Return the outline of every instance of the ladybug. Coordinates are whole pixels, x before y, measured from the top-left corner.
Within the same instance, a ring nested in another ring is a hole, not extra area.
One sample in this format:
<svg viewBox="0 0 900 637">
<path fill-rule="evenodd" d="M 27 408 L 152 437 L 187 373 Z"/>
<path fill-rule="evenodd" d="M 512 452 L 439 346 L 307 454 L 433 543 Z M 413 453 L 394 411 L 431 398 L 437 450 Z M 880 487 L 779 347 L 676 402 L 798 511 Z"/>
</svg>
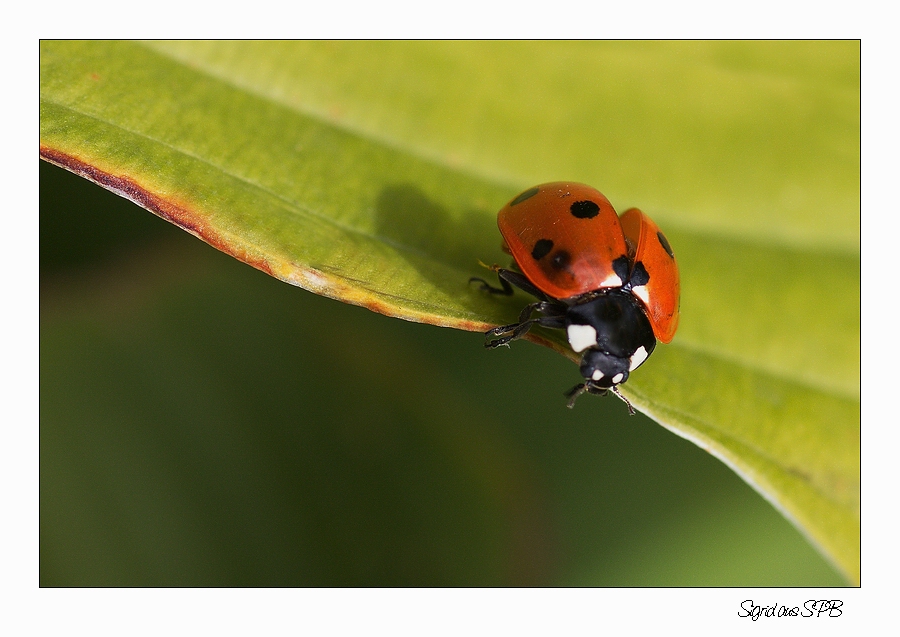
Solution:
<svg viewBox="0 0 900 637">
<path fill-rule="evenodd" d="M 580 183 L 554 182 L 532 187 L 513 198 L 498 212 L 498 225 L 504 240 L 503 249 L 513 256 L 517 270 L 493 266 L 502 287 L 495 287 L 477 276 L 469 280 L 481 283 L 480 289 L 492 294 L 513 295 L 513 285 L 540 299 L 522 309 L 518 322 L 486 331 L 486 347 L 493 349 L 524 336 L 533 325 L 565 330 L 571 348 L 582 355 L 580 370 L 585 380 L 566 393 L 569 408 L 582 393 L 604 395 L 611 391 L 626 403 L 631 414 L 635 414 L 632 405 L 617 389 L 654 351 L 657 340 L 670 343 L 678 327 L 680 286 L 678 269 L 671 245 L 655 223 L 641 211 L 632 207 L 619 217 L 606 197 L 594 188 Z"/>
</svg>

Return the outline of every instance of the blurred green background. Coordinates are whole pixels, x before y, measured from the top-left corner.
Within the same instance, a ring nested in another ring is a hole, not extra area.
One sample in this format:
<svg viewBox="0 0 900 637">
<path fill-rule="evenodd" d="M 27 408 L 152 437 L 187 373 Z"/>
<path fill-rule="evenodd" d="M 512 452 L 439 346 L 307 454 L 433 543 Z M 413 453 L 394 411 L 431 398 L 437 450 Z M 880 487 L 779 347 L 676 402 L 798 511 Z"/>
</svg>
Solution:
<svg viewBox="0 0 900 637">
<path fill-rule="evenodd" d="M 291 287 L 232 259 L 109 192 L 42 161 L 40 168 L 40 582 L 42 586 L 547 585 L 652 586 L 791 586 L 844 585 L 844 580 L 774 508 L 716 459 L 640 415 L 631 418 L 618 400 L 585 397 L 570 412 L 562 394 L 578 380 L 577 367 L 552 351 L 526 343 L 486 352 L 480 335 L 394 320 Z"/>
</svg>

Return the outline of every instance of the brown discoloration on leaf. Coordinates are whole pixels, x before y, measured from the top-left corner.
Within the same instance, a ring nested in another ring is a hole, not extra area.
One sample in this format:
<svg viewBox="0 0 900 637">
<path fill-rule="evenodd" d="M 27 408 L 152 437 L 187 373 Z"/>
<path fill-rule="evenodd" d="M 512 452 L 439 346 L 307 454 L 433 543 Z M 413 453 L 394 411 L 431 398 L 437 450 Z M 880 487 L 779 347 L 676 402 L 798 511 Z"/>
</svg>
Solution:
<svg viewBox="0 0 900 637">
<path fill-rule="evenodd" d="M 184 205 L 178 205 L 151 192 L 129 177 L 111 174 L 74 156 L 41 145 L 39 154 L 43 159 L 68 170 L 126 198 L 157 215 L 214 245 L 205 235 L 203 225 L 196 217 L 196 213 L 189 211 Z"/>
<path fill-rule="evenodd" d="M 391 304 L 389 300 L 392 295 L 367 288 L 365 283 L 286 260 L 282 261 L 263 258 L 251 251 L 252 246 L 241 246 L 234 238 L 222 235 L 211 226 L 203 212 L 184 202 L 160 195 L 130 176 L 114 174 L 73 155 L 42 145 L 39 150 L 41 158 L 87 179 L 127 199 L 196 236 L 215 248 L 276 278 L 320 295 L 363 307 L 384 315 L 411 321 L 483 333 L 496 325 L 481 321 L 453 318 L 440 314 L 440 307 L 432 311 L 417 311 L 409 308 L 407 303 Z M 535 334 L 528 334 L 526 339 L 560 351 L 558 344 Z M 397 296 L 399 301 L 410 301 Z"/>
<path fill-rule="evenodd" d="M 81 176 L 127 199 L 191 233 L 217 249 L 269 274 L 275 275 L 268 261 L 253 256 L 233 243 L 228 241 L 208 224 L 201 212 L 191 208 L 188 204 L 161 196 L 128 176 L 112 174 L 76 157 L 45 146 L 40 146 L 40 155 L 43 159 Z"/>
</svg>

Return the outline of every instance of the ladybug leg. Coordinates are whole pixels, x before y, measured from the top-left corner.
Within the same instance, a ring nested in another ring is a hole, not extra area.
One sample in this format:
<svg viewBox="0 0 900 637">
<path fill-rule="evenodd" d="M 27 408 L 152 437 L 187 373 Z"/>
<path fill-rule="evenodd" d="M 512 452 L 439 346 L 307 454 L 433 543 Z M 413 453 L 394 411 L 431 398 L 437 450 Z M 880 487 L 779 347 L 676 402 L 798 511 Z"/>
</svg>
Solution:
<svg viewBox="0 0 900 637">
<path fill-rule="evenodd" d="M 557 302 L 539 301 L 528 305 L 520 312 L 519 323 L 524 323 L 530 320 L 533 312 L 538 311 L 545 316 L 540 318 L 565 318 L 567 307 Z M 549 324 L 545 326 L 551 327 Z"/>
<path fill-rule="evenodd" d="M 510 296 L 514 293 L 513 286 L 517 287 L 522 290 L 543 301 L 551 301 L 551 299 L 537 288 L 521 273 L 511 270 L 494 266 L 501 288 L 493 286 L 483 279 L 476 277 L 470 278 L 469 283 L 476 282 L 482 283 L 478 289 L 494 294 Z"/>
<path fill-rule="evenodd" d="M 477 281 L 481 283 L 480 289 L 493 294 L 499 294 L 508 296 L 514 294 L 513 285 L 541 300 L 528 305 L 521 311 L 518 322 L 494 328 L 485 333 L 486 339 L 485 346 L 491 349 L 504 345 L 525 335 L 534 324 L 550 328 L 559 329 L 565 329 L 565 317 L 568 307 L 564 304 L 549 297 L 538 289 L 522 274 L 516 271 L 493 266 L 502 288 L 496 288 L 481 278 L 473 277 L 469 282 Z M 529 318 L 536 311 L 545 315 L 535 318 Z M 491 337 L 500 337 L 491 341 Z"/>
<path fill-rule="evenodd" d="M 498 288 L 492 285 L 483 279 L 478 277 L 471 277 L 468 283 L 476 282 L 480 283 L 479 289 L 488 293 L 509 296 L 513 296 L 514 291 L 511 285 L 505 280 L 501 278 L 499 280 L 503 288 Z"/>
<path fill-rule="evenodd" d="M 520 338 L 535 324 L 550 328 L 563 329 L 565 325 L 566 306 L 555 302 L 541 301 L 527 305 L 521 312 L 517 323 L 496 327 L 486 332 L 486 338 L 497 336 L 502 337 L 491 341 L 486 341 L 485 346 L 491 349 L 503 345 Z M 545 315 L 532 319 L 531 314 L 537 310 Z"/>
<path fill-rule="evenodd" d="M 507 282 L 542 301 L 551 302 L 554 301 L 531 283 L 525 275 L 516 271 L 501 268 L 497 270 L 498 278 L 503 285 Z"/>
<path fill-rule="evenodd" d="M 486 336 L 498 336 L 514 330 L 530 320 L 532 313 L 537 310 L 553 316 L 553 305 L 546 302 L 539 301 L 525 306 L 521 312 L 517 323 L 497 327 L 490 330 L 485 333 Z M 549 306 L 546 308 L 541 306 Z"/>
<path fill-rule="evenodd" d="M 485 347 L 492 349 L 518 339 L 525 335 L 533 325 L 539 325 L 545 327 L 556 329 L 564 329 L 565 325 L 565 318 L 562 314 L 561 316 L 544 316 L 528 320 L 521 322 L 495 328 L 485 333 L 486 339 L 490 339 L 493 336 L 507 335 L 492 341 L 486 340 Z"/>
<path fill-rule="evenodd" d="M 567 407 L 571 409 L 574 408 L 575 402 L 579 396 L 580 396 L 584 393 L 589 391 L 587 383 L 580 383 L 565 393 L 565 395 L 568 399 L 567 403 Z"/>
<path fill-rule="evenodd" d="M 635 411 L 632 405 L 628 399 L 622 394 L 618 390 L 617 386 L 614 386 L 609 390 L 627 405 L 628 411 L 631 416 L 635 415 Z"/>
</svg>

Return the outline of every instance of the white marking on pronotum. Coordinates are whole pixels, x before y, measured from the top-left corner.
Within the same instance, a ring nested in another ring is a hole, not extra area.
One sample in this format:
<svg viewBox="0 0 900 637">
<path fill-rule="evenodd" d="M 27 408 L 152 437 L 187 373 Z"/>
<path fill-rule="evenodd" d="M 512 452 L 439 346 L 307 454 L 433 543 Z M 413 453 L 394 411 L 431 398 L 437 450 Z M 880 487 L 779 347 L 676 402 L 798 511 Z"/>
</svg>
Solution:
<svg viewBox="0 0 900 637">
<path fill-rule="evenodd" d="M 649 294 L 646 286 L 637 286 L 632 288 L 632 293 L 635 295 L 646 304 L 649 304 Z"/>
<path fill-rule="evenodd" d="M 630 359 L 630 364 L 629 371 L 633 371 L 647 359 L 648 354 L 644 346 L 640 346 L 633 354 Z"/>
<path fill-rule="evenodd" d="M 570 324 L 567 329 L 567 336 L 571 347 L 577 353 L 582 351 L 597 344 L 597 334 L 595 328 L 589 325 Z"/>
<path fill-rule="evenodd" d="M 617 373 L 612 379 L 613 384 L 617 384 L 621 382 L 624 377 L 624 373 Z"/>
<path fill-rule="evenodd" d="M 611 287 L 622 287 L 622 280 L 617 274 L 613 273 L 603 281 L 602 281 L 598 287 L 602 288 Z"/>
<path fill-rule="evenodd" d="M 592 375 L 592 380 L 597 381 L 598 381 L 603 378 L 604 374 L 599 370 L 595 370 Z"/>
</svg>

